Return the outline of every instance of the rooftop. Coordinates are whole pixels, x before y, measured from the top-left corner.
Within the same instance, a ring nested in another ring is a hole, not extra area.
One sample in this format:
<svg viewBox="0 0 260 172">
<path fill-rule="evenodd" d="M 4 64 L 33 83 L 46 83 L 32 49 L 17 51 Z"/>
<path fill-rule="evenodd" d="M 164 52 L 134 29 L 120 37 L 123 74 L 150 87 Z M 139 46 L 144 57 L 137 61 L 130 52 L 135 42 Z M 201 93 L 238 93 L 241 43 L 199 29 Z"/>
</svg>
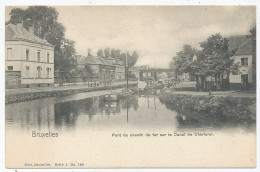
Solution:
<svg viewBox="0 0 260 172">
<path fill-rule="evenodd" d="M 98 56 L 99 61 L 101 61 L 103 65 L 111 65 L 105 58 L 99 57 Z"/>
<path fill-rule="evenodd" d="M 229 50 L 231 51 L 235 50 L 235 55 L 251 55 L 252 53 L 252 40 L 250 35 L 240 35 L 238 36 L 231 36 L 229 39 Z"/>
<path fill-rule="evenodd" d="M 100 59 L 100 58 L 92 56 L 93 55 L 88 55 L 85 60 L 85 62 L 89 64 L 102 65 L 103 63 Z"/>
<path fill-rule="evenodd" d="M 21 40 L 25 41 L 32 42 L 49 46 L 54 46 L 46 41 L 47 40 L 42 39 L 35 35 L 30 33 L 28 30 L 22 27 L 20 27 L 17 25 L 11 24 L 7 24 L 9 25 L 5 26 L 5 40 L 8 41 L 17 40 Z"/>
</svg>

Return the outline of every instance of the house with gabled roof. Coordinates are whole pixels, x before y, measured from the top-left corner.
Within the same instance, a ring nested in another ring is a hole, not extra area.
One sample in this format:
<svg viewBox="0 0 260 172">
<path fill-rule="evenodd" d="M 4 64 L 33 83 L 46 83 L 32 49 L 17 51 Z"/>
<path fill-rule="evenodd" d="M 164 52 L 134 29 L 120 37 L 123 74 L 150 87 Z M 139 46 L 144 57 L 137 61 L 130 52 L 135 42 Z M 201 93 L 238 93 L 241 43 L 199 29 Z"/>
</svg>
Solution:
<svg viewBox="0 0 260 172">
<path fill-rule="evenodd" d="M 107 60 L 102 57 L 96 57 L 92 55 L 91 54 L 89 49 L 88 54 L 88 55 L 85 60 L 85 64 L 88 64 L 91 68 L 93 73 L 92 80 L 93 81 L 94 79 L 98 86 L 100 84 L 105 85 L 109 85 L 113 82 L 115 81 L 115 66 L 114 66 L 107 61 Z"/>
<path fill-rule="evenodd" d="M 29 30 L 25 29 L 22 22 L 21 22 L 16 25 L 12 24 L 8 24 L 5 28 L 5 58 L 6 88 L 32 87 L 52 86 L 54 83 L 54 46 L 45 40 L 40 38 L 34 34 L 34 27 L 32 24 L 29 28 Z"/>
<path fill-rule="evenodd" d="M 229 79 L 231 89 L 247 90 L 252 88 L 253 82 L 253 67 L 252 54 L 253 56 L 252 49 L 252 39 L 251 35 L 239 35 L 237 36 L 231 36 L 229 39 L 229 49 L 230 51 L 234 51 L 234 55 L 230 58 L 234 58 L 234 64 L 238 64 L 239 68 L 237 72 L 231 72 Z"/>
<path fill-rule="evenodd" d="M 105 59 L 110 65 L 114 66 L 115 70 L 114 68 L 115 72 L 115 81 L 119 81 L 120 82 L 125 80 L 125 66 L 123 62 L 117 59 L 110 57 L 109 57 Z"/>
</svg>

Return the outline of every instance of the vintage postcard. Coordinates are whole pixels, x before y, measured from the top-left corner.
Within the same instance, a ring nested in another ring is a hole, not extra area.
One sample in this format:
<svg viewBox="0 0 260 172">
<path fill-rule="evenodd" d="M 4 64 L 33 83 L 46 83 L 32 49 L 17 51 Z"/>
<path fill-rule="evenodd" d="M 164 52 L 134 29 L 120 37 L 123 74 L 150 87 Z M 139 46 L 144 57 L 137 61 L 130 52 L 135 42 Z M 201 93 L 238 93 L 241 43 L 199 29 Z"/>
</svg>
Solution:
<svg viewBox="0 0 260 172">
<path fill-rule="evenodd" d="M 251 168 L 256 167 L 256 23 L 256 6 L 237 5 L 227 6 L 155 6 L 92 6 L 5 6 L 5 164 L 6 168 L 174 168 L 207 167 L 230 168 L 236 167 Z"/>
</svg>

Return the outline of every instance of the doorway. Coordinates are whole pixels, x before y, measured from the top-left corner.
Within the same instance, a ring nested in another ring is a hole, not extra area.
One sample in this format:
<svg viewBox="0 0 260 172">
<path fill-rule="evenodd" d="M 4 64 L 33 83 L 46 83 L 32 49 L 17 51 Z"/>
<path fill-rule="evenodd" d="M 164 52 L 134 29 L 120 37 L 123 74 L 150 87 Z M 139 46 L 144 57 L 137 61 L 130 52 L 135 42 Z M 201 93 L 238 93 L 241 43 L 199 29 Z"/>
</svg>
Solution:
<svg viewBox="0 0 260 172">
<path fill-rule="evenodd" d="M 248 74 L 243 74 L 245 75 L 241 75 L 241 89 L 244 90 L 248 90 Z"/>
</svg>

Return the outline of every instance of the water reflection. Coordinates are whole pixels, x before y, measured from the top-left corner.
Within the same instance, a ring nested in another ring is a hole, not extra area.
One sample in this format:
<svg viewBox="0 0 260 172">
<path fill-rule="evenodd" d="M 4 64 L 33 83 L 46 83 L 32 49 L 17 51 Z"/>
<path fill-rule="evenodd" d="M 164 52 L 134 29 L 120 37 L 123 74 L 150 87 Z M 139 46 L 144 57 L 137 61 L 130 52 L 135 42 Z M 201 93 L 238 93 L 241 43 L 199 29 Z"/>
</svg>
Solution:
<svg viewBox="0 0 260 172">
<path fill-rule="evenodd" d="M 187 129 L 194 130 L 198 129 L 215 130 L 223 130 L 238 129 L 243 130 L 247 132 L 254 132 L 256 127 L 256 126 L 255 122 L 251 121 L 245 122 L 240 121 L 236 118 L 233 117 L 235 116 L 229 116 L 229 117 L 221 115 L 211 114 L 200 112 L 194 111 L 187 109 L 179 108 L 178 106 L 174 106 L 171 102 L 167 102 L 164 98 L 159 98 L 160 102 L 166 106 L 166 108 L 177 113 L 176 120 L 178 124 L 177 128 L 180 130 Z"/>
<path fill-rule="evenodd" d="M 108 118 L 112 115 L 120 115 L 122 111 L 127 111 L 127 114 L 130 109 L 134 109 L 132 110 L 137 111 L 139 106 L 137 97 L 132 97 L 123 102 L 107 102 L 103 101 L 104 97 L 102 96 L 92 97 L 83 99 L 75 100 L 63 101 L 67 98 L 50 98 L 18 103 L 14 104 L 6 105 L 6 126 L 8 127 L 13 126 L 11 127 L 27 128 L 28 130 L 33 128 L 36 129 L 41 130 L 42 127 L 46 128 L 50 130 L 53 128 L 57 129 L 65 127 L 74 128 L 76 127 L 79 116 L 87 116 L 89 121 L 91 121 L 95 115 L 106 115 Z M 128 119 L 128 114 L 127 115 L 127 121 Z"/>
<path fill-rule="evenodd" d="M 203 113 L 198 113 L 184 109 L 174 107 L 166 102 L 164 100 L 154 96 L 148 97 L 140 97 L 134 96 L 122 102 L 107 102 L 103 101 L 104 96 L 93 96 L 91 97 L 87 94 L 79 94 L 77 95 L 54 98 L 49 98 L 13 104 L 6 105 L 6 128 L 12 130 L 30 131 L 36 129 L 39 131 L 48 129 L 49 130 L 57 130 L 64 129 L 74 131 L 78 130 L 109 129 L 116 129 L 114 128 L 135 130 L 139 128 L 146 129 L 152 129 L 156 130 L 161 129 L 168 129 L 172 131 L 181 130 L 211 130 L 227 128 L 241 128 L 252 131 L 255 129 L 255 124 L 243 123 L 239 123 L 232 119 L 228 119 L 223 117 L 218 117 Z"/>
<path fill-rule="evenodd" d="M 14 127 L 18 127 L 27 129 L 34 128 L 40 130 L 41 130 L 42 126 L 44 126 L 50 129 L 54 126 L 55 126 L 54 121 L 55 123 L 54 108 L 54 98 L 50 98 L 46 99 L 43 99 L 25 102 L 18 103 L 9 105 L 6 105 L 6 126 L 8 127 L 12 126 Z"/>
</svg>

